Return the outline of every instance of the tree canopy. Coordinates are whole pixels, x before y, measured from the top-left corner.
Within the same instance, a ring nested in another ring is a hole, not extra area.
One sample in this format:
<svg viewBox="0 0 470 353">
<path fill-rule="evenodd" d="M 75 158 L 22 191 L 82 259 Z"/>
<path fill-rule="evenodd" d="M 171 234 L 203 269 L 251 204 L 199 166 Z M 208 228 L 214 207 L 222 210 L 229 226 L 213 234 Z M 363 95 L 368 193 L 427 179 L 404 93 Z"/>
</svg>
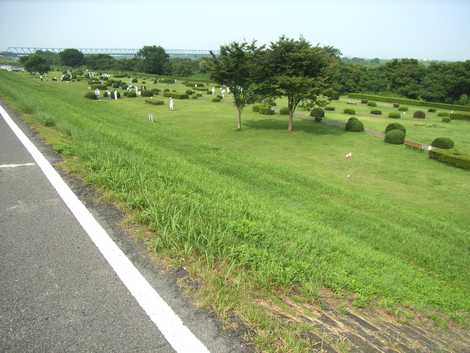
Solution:
<svg viewBox="0 0 470 353">
<path fill-rule="evenodd" d="M 221 46 L 219 56 L 211 52 L 212 59 L 211 64 L 211 78 L 217 82 L 230 88 L 234 99 L 234 104 L 238 110 L 237 123 L 237 129 L 241 129 L 241 117 L 243 108 L 248 104 L 254 102 L 255 92 L 254 88 L 255 80 L 255 70 L 263 49 L 257 47 L 255 42 L 250 43 L 244 42 L 240 43 L 234 42 L 228 45 Z"/>
<path fill-rule="evenodd" d="M 25 68 L 28 72 L 37 72 L 42 74 L 45 73 L 49 72 L 51 68 L 49 64 L 46 59 L 41 56 L 37 54 L 33 54 L 22 58 L 22 62 Z"/>
<path fill-rule="evenodd" d="M 287 38 L 283 36 L 277 42 L 273 42 L 265 52 L 258 68 L 258 80 L 260 83 L 258 90 L 259 94 L 266 97 L 276 98 L 284 96 L 287 97 L 289 114 L 288 131 L 293 131 L 293 119 L 294 113 L 298 105 L 303 101 L 308 100 L 314 103 L 321 91 L 327 87 L 326 72 L 327 67 L 336 61 L 339 51 L 331 47 L 326 47 L 312 46 L 309 42 L 302 38 L 297 40 Z"/>
<path fill-rule="evenodd" d="M 147 73 L 158 74 L 164 74 L 168 72 L 169 66 L 169 56 L 161 46 L 157 46 L 144 46 L 137 54 L 137 58 L 142 59 L 141 66 L 142 64 L 142 71 Z"/>
<path fill-rule="evenodd" d="M 83 54 L 79 50 L 71 48 L 72 49 L 66 49 L 59 53 L 59 56 L 62 64 L 66 66 L 75 67 L 80 66 L 85 64 L 85 58 Z"/>
</svg>

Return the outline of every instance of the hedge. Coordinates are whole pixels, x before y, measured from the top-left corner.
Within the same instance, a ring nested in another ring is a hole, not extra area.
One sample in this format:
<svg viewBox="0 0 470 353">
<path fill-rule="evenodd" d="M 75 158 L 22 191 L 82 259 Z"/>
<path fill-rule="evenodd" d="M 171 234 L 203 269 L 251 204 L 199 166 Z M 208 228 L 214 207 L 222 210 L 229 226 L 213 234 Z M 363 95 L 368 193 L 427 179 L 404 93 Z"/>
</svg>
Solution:
<svg viewBox="0 0 470 353">
<path fill-rule="evenodd" d="M 327 111 L 335 111 L 335 107 L 331 106 L 326 106 L 324 109 Z"/>
<path fill-rule="evenodd" d="M 413 115 L 414 118 L 421 119 L 425 119 L 426 117 L 426 115 L 424 111 L 415 111 Z"/>
<path fill-rule="evenodd" d="M 354 109 L 347 108 L 343 110 L 344 114 L 355 115 L 356 113 Z"/>
<path fill-rule="evenodd" d="M 390 112 L 388 116 L 390 118 L 395 119 L 399 119 L 401 118 L 401 114 L 397 112 Z"/>
<path fill-rule="evenodd" d="M 352 93 L 347 96 L 354 99 L 365 99 L 383 102 L 393 103 L 406 104 L 418 106 L 424 106 L 452 110 L 465 111 L 470 112 L 470 106 L 466 106 L 453 104 L 440 103 L 423 101 L 405 98 L 374 95 L 358 93 Z"/>
<path fill-rule="evenodd" d="M 405 133 L 400 129 L 394 129 L 389 131 L 385 134 L 384 141 L 385 143 L 394 144 L 403 144 L 405 139 Z"/>
<path fill-rule="evenodd" d="M 443 117 L 441 121 L 445 123 L 450 123 L 451 121 L 452 120 L 448 117 Z"/>
<path fill-rule="evenodd" d="M 402 112 L 405 112 L 409 110 L 409 108 L 407 107 L 399 107 L 398 110 Z"/>
<path fill-rule="evenodd" d="M 158 81 L 159 83 L 174 84 L 176 83 L 176 80 L 174 79 L 159 79 Z"/>
<path fill-rule="evenodd" d="M 391 123 L 390 125 L 389 123 L 385 129 L 385 133 L 386 133 L 392 130 L 402 130 L 405 134 L 406 136 L 406 129 L 402 124 L 396 123 Z"/>
<path fill-rule="evenodd" d="M 361 103 L 364 104 L 368 104 L 368 99 L 361 99 Z"/>
<path fill-rule="evenodd" d="M 382 113 L 382 111 L 380 110 L 374 109 L 376 110 L 371 110 L 370 113 L 374 115 L 381 115 Z"/>
<path fill-rule="evenodd" d="M 166 92 L 162 95 L 165 97 L 170 98 L 170 97 L 176 99 L 189 99 L 189 96 L 186 94 L 182 94 L 174 92 Z"/>
<path fill-rule="evenodd" d="M 146 99 L 145 102 L 152 105 L 163 105 L 164 103 L 164 101 L 160 100 L 156 100 Z"/>
<path fill-rule="evenodd" d="M 430 108 L 429 107 L 428 112 L 433 113 L 437 112 L 436 111 L 436 109 L 432 108 Z"/>
<path fill-rule="evenodd" d="M 398 103 L 393 103 L 393 107 L 398 108 L 400 107 L 400 104 Z"/>
<path fill-rule="evenodd" d="M 451 115 L 447 112 L 439 112 L 437 115 L 440 117 L 448 117 Z"/>
<path fill-rule="evenodd" d="M 133 98 L 137 97 L 137 95 L 135 91 L 133 90 L 131 91 L 126 91 L 124 92 L 124 96 L 128 97 Z"/>
<path fill-rule="evenodd" d="M 358 119 L 356 117 L 353 117 L 349 118 L 345 126 L 345 130 L 347 131 L 354 132 L 360 132 L 364 131 L 364 126 L 362 122 Z"/>
<path fill-rule="evenodd" d="M 438 137 L 432 141 L 431 146 L 442 149 L 450 149 L 454 147 L 454 143 L 452 139 L 445 137 Z"/>
<path fill-rule="evenodd" d="M 317 108 L 313 108 L 310 113 L 310 116 L 316 118 L 320 118 L 320 119 L 324 117 L 325 115 L 325 113 L 323 109 L 316 107 Z"/>
<path fill-rule="evenodd" d="M 266 105 L 265 106 L 261 106 L 259 109 L 259 113 L 265 115 L 274 115 L 275 113 L 275 112 L 270 106 Z"/>
<path fill-rule="evenodd" d="M 153 96 L 153 92 L 150 90 L 144 90 L 141 92 L 141 96 L 144 97 L 151 97 Z"/>
<path fill-rule="evenodd" d="M 470 121 L 470 115 L 466 114 L 458 113 L 451 113 L 450 116 L 451 119 L 454 120 L 459 120 Z"/>
<path fill-rule="evenodd" d="M 375 102 L 368 102 L 367 105 L 371 107 L 377 107 L 377 103 Z"/>
<path fill-rule="evenodd" d="M 429 155 L 430 159 L 433 159 L 446 164 L 459 168 L 470 170 L 470 156 L 462 154 L 454 150 L 445 150 L 434 148 L 429 151 Z"/>
<path fill-rule="evenodd" d="M 212 102 L 221 102 L 222 98 L 220 97 L 216 97 L 212 99 Z"/>
</svg>

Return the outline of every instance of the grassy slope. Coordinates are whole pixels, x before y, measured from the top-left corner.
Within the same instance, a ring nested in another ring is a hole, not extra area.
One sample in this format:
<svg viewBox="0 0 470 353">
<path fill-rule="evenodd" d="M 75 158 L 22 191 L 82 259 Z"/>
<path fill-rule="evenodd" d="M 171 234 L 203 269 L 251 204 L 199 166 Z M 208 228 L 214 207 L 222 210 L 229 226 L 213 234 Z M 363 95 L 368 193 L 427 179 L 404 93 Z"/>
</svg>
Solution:
<svg viewBox="0 0 470 353">
<path fill-rule="evenodd" d="M 314 298 L 319 288 L 327 287 L 339 292 L 355 292 L 362 301 L 377 297 L 390 306 L 397 303 L 424 310 L 438 310 L 467 322 L 470 309 L 470 239 L 468 231 L 470 225 L 468 196 L 470 192 L 469 173 L 430 160 L 423 154 L 408 150 L 401 146 L 385 145 L 378 139 L 362 134 L 346 133 L 336 128 L 297 119 L 295 133 L 287 134 L 285 117 L 265 118 L 246 110 L 243 132 L 233 130 L 235 112 L 229 102 L 211 103 L 206 96 L 196 101 L 176 101 L 177 111 L 169 113 L 166 106 L 149 106 L 141 98 L 99 102 L 83 99 L 86 83 L 42 83 L 26 75 L 0 72 L 0 96 L 13 106 L 27 112 L 33 110 L 33 118 L 41 122 L 51 117 L 72 143 L 63 149 L 66 154 L 79 157 L 89 181 L 109 191 L 137 213 L 140 220 L 155 230 L 154 246 L 157 251 L 170 250 L 182 256 L 198 256 L 214 267 L 223 262 L 236 277 L 235 283 L 268 289 L 297 287 L 306 296 Z M 145 119 L 151 110 L 157 116 L 157 124 L 151 125 Z M 456 130 L 455 140 L 462 145 L 465 133 Z M 353 151 L 353 161 L 344 161 L 344 153 Z M 452 122 L 452 129 L 457 129 L 457 123 Z"/>
</svg>

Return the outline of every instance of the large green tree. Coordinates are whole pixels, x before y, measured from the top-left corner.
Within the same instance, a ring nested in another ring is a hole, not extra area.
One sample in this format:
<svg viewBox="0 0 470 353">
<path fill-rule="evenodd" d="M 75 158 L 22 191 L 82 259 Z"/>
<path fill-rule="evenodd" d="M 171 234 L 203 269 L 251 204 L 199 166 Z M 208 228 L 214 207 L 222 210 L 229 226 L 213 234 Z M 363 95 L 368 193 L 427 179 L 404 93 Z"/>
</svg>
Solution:
<svg viewBox="0 0 470 353">
<path fill-rule="evenodd" d="M 25 68 L 28 72 L 37 72 L 42 74 L 45 73 L 49 72 L 51 68 L 49 64 L 46 59 L 41 56 L 37 54 L 33 54 L 26 57 L 23 57 L 22 60 L 21 60 Z"/>
<path fill-rule="evenodd" d="M 85 64 L 85 58 L 83 54 L 79 50 L 71 48 L 72 49 L 66 49 L 60 52 L 59 55 L 62 64 L 66 66 L 75 67 L 80 66 Z"/>
<path fill-rule="evenodd" d="M 164 74 L 168 72 L 169 66 L 169 56 L 161 46 L 144 46 L 137 54 L 137 58 L 142 59 L 142 70 L 147 73 L 158 74 Z"/>
<path fill-rule="evenodd" d="M 295 110 L 300 103 L 305 100 L 314 103 L 322 90 L 326 88 L 326 82 L 325 77 L 327 68 L 332 62 L 336 61 L 340 51 L 330 47 L 312 46 L 309 42 L 302 38 L 297 40 L 287 38 L 283 36 L 277 42 L 273 42 L 266 51 L 263 60 L 258 66 L 259 70 L 258 79 L 261 83 L 258 89 L 259 93 L 264 96 L 273 98 L 282 97 L 287 97 L 289 114 L 288 123 L 288 131 L 293 131 L 293 122 Z"/>
<path fill-rule="evenodd" d="M 113 68 L 115 64 L 116 58 L 115 60 L 112 56 L 105 54 L 92 54 L 86 56 L 85 59 L 86 66 L 93 70 L 108 70 Z"/>
<path fill-rule="evenodd" d="M 228 45 L 221 46 L 218 56 L 211 52 L 211 62 L 210 64 L 211 78 L 215 81 L 230 88 L 231 93 L 233 94 L 234 104 L 238 112 L 236 123 L 237 129 L 241 129 L 241 122 L 242 112 L 245 106 L 253 101 L 255 96 L 254 86 L 255 82 L 254 74 L 256 66 L 263 48 L 258 48 L 255 42 L 250 43 L 242 42 L 243 43 L 234 42 Z"/>
</svg>

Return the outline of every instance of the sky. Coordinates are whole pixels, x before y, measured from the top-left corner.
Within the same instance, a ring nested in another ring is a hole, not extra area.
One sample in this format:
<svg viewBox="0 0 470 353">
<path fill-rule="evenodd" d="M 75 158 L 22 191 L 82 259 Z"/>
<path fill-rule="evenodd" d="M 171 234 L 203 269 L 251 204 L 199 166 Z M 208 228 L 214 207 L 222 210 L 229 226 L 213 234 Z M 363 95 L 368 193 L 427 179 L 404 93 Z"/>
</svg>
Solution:
<svg viewBox="0 0 470 353">
<path fill-rule="evenodd" d="M 168 49 L 194 49 L 213 50 L 232 41 L 255 40 L 263 44 L 275 41 L 281 34 L 296 38 L 302 36 L 313 44 L 330 45 L 340 49 L 344 56 L 371 58 L 397 58 L 408 57 L 437 60 L 470 60 L 470 0 L 298 0 L 75 0 L 0 0 L 0 51 L 12 46 L 96 48 L 139 48 L 145 45 L 160 45 Z"/>
</svg>

